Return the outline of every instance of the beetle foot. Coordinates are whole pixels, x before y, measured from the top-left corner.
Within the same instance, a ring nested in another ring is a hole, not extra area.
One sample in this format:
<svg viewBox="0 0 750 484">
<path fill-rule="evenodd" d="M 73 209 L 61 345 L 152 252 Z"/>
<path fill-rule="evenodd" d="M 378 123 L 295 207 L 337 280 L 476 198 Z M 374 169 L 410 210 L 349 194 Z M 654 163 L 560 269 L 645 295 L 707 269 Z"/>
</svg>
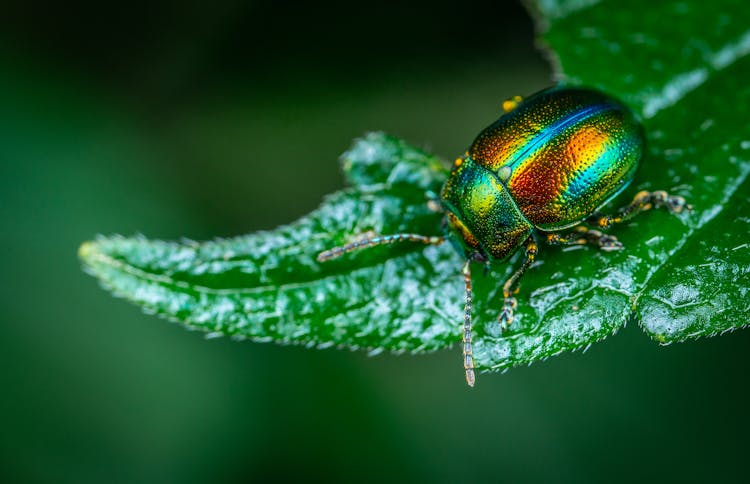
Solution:
<svg viewBox="0 0 750 484">
<path fill-rule="evenodd" d="M 658 206 L 662 206 L 668 209 L 671 213 L 678 214 L 684 211 L 692 211 L 692 206 L 686 202 L 686 201 L 682 196 L 670 195 L 666 192 L 662 191 L 658 191 L 654 193 L 655 202 Z"/>
<path fill-rule="evenodd" d="M 623 245 L 614 235 L 605 234 L 596 230 L 591 230 L 587 232 L 587 236 L 599 247 L 604 251 L 614 251 L 623 249 Z"/>
<path fill-rule="evenodd" d="M 517 302 L 515 298 L 511 296 L 505 298 L 503 307 L 498 317 L 498 321 L 500 325 L 502 332 L 508 329 L 512 323 L 514 318 L 514 310 L 517 306 Z"/>
</svg>

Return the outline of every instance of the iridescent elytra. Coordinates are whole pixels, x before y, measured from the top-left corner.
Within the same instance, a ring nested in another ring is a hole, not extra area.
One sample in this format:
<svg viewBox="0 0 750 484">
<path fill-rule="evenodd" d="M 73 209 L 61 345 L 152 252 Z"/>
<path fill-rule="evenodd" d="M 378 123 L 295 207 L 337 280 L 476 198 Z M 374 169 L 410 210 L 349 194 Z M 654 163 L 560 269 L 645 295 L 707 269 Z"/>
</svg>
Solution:
<svg viewBox="0 0 750 484">
<path fill-rule="evenodd" d="M 619 250 L 623 246 L 616 238 L 601 231 L 653 207 L 664 207 L 674 214 L 691 209 L 684 199 L 661 190 L 637 193 L 631 203 L 606 216 L 598 211 L 631 183 L 643 153 L 645 141 L 643 128 L 634 113 L 619 101 L 600 91 L 579 87 L 554 87 L 534 94 L 526 99 L 516 96 L 503 102 L 504 115 L 480 133 L 464 155 L 457 158 L 437 200 L 430 205 L 444 214 L 445 235 L 439 237 L 406 233 L 371 237 L 325 251 L 318 255 L 318 260 L 322 262 L 359 249 L 405 241 L 434 244 L 450 241 L 465 259 L 461 272 L 465 283 L 465 300 L 463 334 L 463 360 L 467 384 L 473 386 L 475 382 L 471 319 L 472 293 L 470 268 L 472 262 L 488 265 L 501 263 L 523 247 L 525 252 L 522 264 L 503 285 L 503 307 L 497 318 L 503 331 L 512 324 L 520 278 L 533 262 L 538 250 L 537 240 L 554 245 L 573 245 L 592 244 L 604 250 Z"/>
</svg>

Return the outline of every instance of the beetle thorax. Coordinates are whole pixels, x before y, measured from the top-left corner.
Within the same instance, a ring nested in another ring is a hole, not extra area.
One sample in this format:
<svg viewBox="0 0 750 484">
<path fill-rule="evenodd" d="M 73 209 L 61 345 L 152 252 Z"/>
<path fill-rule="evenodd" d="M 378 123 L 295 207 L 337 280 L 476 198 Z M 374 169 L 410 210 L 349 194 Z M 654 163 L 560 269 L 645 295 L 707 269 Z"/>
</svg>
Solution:
<svg viewBox="0 0 750 484">
<path fill-rule="evenodd" d="M 446 210 L 449 235 L 459 250 L 468 258 L 491 261 L 504 260 L 513 253 L 531 233 L 532 227 L 521 213 L 497 174 L 477 164 L 469 156 L 459 160 L 455 165 L 441 192 L 441 200 Z"/>
</svg>

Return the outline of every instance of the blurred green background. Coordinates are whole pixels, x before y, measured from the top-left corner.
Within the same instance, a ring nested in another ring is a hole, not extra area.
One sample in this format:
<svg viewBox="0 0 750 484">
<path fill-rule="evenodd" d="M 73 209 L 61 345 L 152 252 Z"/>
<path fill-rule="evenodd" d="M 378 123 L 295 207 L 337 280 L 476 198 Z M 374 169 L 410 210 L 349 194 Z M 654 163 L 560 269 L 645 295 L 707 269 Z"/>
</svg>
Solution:
<svg viewBox="0 0 750 484">
<path fill-rule="evenodd" d="M 421 357 L 380 355 L 212 340 L 142 313 L 140 309 L 113 298 L 79 269 L 77 245 L 98 233 L 200 239 L 240 234 L 287 223 L 315 208 L 324 195 L 343 186 L 336 158 L 354 138 L 369 130 L 385 130 L 450 159 L 463 151 L 476 133 L 499 115 L 502 98 L 532 92 L 551 83 L 548 65 L 533 47 L 533 26 L 525 11 L 516 2 L 416 2 L 408 5 L 215 1 L 205 4 L 161 3 L 149 6 L 29 2 L 6 1 L 0 25 L 0 207 L 3 289 L 0 293 L 0 478 L 6 482 L 208 482 L 265 481 L 595 482 L 744 480 L 750 417 L 745 409 L 748 331 L 660 349 L 631 323 L 622 333 L 590 349 L 503 374 L 481 375 L 474 391 L 464 385 L 458 349 Z"/>
</svg>

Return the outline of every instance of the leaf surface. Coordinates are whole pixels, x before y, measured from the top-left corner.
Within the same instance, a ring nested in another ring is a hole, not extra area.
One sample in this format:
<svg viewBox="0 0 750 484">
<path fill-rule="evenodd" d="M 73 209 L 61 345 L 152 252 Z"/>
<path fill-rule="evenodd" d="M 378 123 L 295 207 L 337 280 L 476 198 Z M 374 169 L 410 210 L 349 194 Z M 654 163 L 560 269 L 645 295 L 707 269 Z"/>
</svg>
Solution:
<svg viewBox="0 0 750 484">
<path fill-rule="evenodd" d="M 624 100 L 644 118 L 649 147 L 632 187 L 611 206 L 623 205 L 639 190 L 665 189 L 687 198 L 696 210 L 678 217 L 662 211 L 651 211 L 611 230 L 625 245 L 624 251 L 605 253 L 589 247 L 563 248 L 542 246 L 537 262 L 524 278 L 513 328 L 501 334 L 496 319 L 501 303 L 501 283 L 519 262 L 517 258 L 485 275 L 478 266 L 474 271 L 475 360 L 481 369 L 498 369 L 543 359 L 566 350 L 582 349 L 616 331 L 633 318 L 653 337 L 663 343 L 725 332 L 748 324 L 748 293 L 750 265 L 748 181 L 750 158 L 750 15 L 741 3 L 724 0 L 707 5 L 687 2 L 541 1 L 531 6 L 544 29 L 543 40 L 553 51 L 561 82 L 598 87 Z M 418 352 L 440 349 L 460 342 L 463 304 L 462 259 L 449 245 L 426 247 L 407 244 L 369 249 L 322 264 L 315 260 L 320 251 L 376 233 L 412 232 L 433 235 L 441 234 L 441 216 L 430 211 L 427 202 L 431 194 L 438 193 L 447 173 L 444 161 L 383 133 L 372 133 L 357 141 L 341 160 L 349 187 L 326 198 L 320 208 L 294 223 L 272 231 L 207 242 L 162 242 L 143 238 L 101 237 L 80 247 L 83 265 L 108 289 L 158 315 L 213 334 L 322 347 Z"/>
<path fill-rule="evenodd" d="M 641 325 L 656 340 L 663 343 L 716 334 L 747 325 L 749 312 L 750 261 L 748 205 L 750 161 L 750 88 L 746 81 L 750 72 L 750 13 L 743 2 L 726 0 L 709 3 L 669 1 L 663 2 L 630 2 L 621 6 L 611 1 L 538 2 L 536 9 L 541 16 L 551 19 L 544 40 L 554 47 L 558 68 L 557 77 L 564 82 L 594 86 L 614 93 L 643 115 L 650 148 L 636 180 L 643 189 L 667 188 L 685 196 L 696 207 L 693 215 L 685 220 L 684 231 L 658 216 L 650 214 L 633 221 L 645 232 L 650 226 L 655 237 L 643 236 L 646 249 L 633 253 L 648 265 L 646 271 L 633 277 L 635 284 L 630 292 Z"/>
</svg>

